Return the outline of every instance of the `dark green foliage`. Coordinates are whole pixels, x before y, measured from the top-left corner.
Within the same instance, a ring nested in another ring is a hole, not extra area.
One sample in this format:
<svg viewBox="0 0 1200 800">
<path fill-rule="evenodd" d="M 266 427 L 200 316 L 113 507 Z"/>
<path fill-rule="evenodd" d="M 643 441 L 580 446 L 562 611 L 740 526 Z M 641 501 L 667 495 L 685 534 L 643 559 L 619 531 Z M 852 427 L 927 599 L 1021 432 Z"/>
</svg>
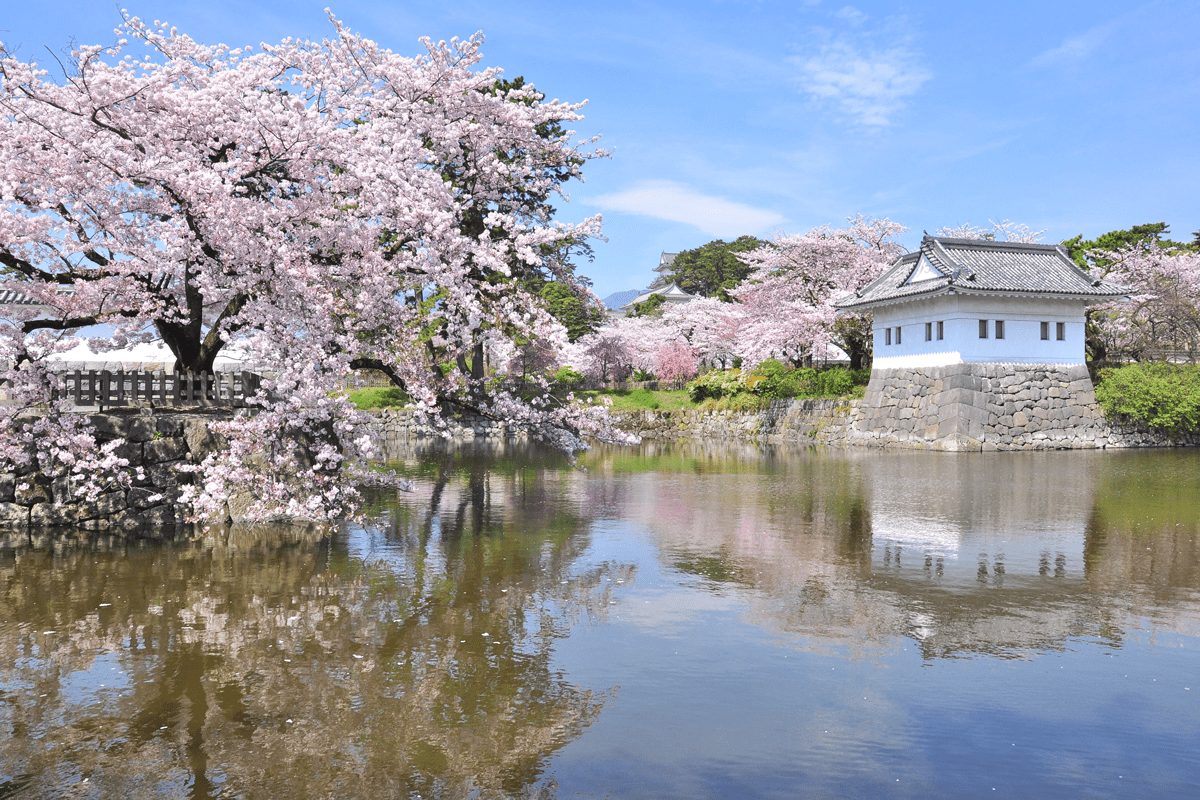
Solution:
<svg viewBox="0 0 1200 800">
<path fill-rule="evenodd" d="M 546 302 L 547 310 L 566 328 L 569 340 L 573 342 L 585 335 L 594 332 L 604 320 L 604 311 L 584 294 L 577 292 L 566 284 L 558 281 L 551 281 L 544 284 L 537 294 Z"/>
<path fill-rule="evenodd" d="M 760 364 L 745 380 L 746 387 L 758 395 L 775 399 L 781 399 L 801 397 L 815 398 L 820 397 L 837 397 L 849 394 L 859 385 L 863 385 L 869 378 L 869 371 L 847 369 L 839 367 L 821 370 L 808 367 L 792 368 L 775 360 L 769 360 Z"/>
<path fill-rule="evenodd" d="M 660 294 L 654 294 L 644 301 L 634 304 L 627 313 L 627 317 L 655 317 L 661 315 L 661 310 L 666 301 L 664 297 Z"/>
<path fill-rule="evenodd" d="M 1117 415 L 1169 433 L 1200 433 L 1200 366 L 1162 363 L 1137 363 L 1115 368 L 1101 370 L 1095 393 L 1097 400 L 1107 415 Z"/>
<path fill-rule="evenodd" d="M 1094 268 L 1106 275 L 1112 264 L 1109 260 L 1097 255 L 1100 252 L 1113 252 L 1133 247 L 1145 247 L 1154 244 L 1170 249 L 1188 248 L 1190 246 L 1164 238 L 1170 233 L 1168 223 L 1158 222 L 1135 225 L 1128 229 L 1110 231 L 1090 240 L 1084 240 L 1081 235 L 1065 240 L 1062 244 L 1072 259 L 1083 269 Z"/>
<path fill-rule="evenodd" d="M 750 268 L 738 258 L 737 254 L 751 251 L 765 245 L 764 241 L 751 236 L 742 236 L 730 243 L 720 240 L 715 240 L 695 249 L 679 252 L 672 265 L 672 278 L 684 291 L 707 297 L 717 297 L 725 302 L 731 299 L 728 292 L 739 285 L 750 272 Z"/>
</svg>

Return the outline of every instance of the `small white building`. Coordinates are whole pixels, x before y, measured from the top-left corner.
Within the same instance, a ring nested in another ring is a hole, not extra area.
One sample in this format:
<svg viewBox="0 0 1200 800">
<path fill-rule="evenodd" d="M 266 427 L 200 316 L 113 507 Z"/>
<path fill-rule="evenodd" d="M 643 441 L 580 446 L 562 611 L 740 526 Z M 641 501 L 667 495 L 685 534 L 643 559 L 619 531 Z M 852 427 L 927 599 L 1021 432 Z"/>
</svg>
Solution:
<svg viewBox="0 0 1200 800">
<path fill-rule="evenodd" d="M 1079 268 L 1060 246 L 925 236 L 918 250 L 900 257 L 882 276 L 839 305 L 840 310 L 873 312 L 874 369 L 925 368 L 977 363 L 1079 365 L 1085 364 L 1085 315 L 1086 307 L 1125 296 L 1126 289 L 1094 278 Z"/>
</svg>

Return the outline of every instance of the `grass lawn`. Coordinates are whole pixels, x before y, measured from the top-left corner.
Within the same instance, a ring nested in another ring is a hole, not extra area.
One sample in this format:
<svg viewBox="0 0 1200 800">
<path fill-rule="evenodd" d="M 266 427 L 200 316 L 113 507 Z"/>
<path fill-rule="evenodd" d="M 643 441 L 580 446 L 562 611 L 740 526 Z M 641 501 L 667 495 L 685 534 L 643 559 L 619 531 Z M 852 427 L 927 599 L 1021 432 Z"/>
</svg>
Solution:
<svg viewBox="0 0 1200 800">
<path fill-rule="evenodd" d="M 354 406 L 360 410 L 366 410 L 403 407 L 411 404 L 411 398 L 397 387 L 368 387 L 349 390 L 347 394 Z"/>
<path fill-rule="evenodd" d="M 627 390 L 606 390 L 577 392 L 577 396 L 583 398 L 608 398 L 612 400 L 612 411 L 663 410 L 683 410 L 696 408 L 696 404 L 691 399 L 686 390 L 651 390 L 638 388 Z"/>
</svg>

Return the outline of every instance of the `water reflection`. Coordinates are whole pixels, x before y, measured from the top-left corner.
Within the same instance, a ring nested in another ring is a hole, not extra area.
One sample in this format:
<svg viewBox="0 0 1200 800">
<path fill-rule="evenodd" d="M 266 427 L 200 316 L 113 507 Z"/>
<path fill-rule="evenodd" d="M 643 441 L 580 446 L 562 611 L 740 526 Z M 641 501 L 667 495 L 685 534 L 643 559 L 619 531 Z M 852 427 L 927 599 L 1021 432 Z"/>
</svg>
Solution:
<svg viewBox="0 0 1200 800">
<path fill-rule="evenodd" d="M 825 793 L 874 793 L 893 761 L 935 746 L 907 723 L 921 714 L 919 681 L 894 694 L 840 677 L 842 668 L 869 684 L 877 664 L 901 665 L 897 652 L 913 647 L 927 673 L 955 663 L 1018 664 L 1079 646 L 1114 653 L 1133 646 L 1143 633 L 1200 636 L 1200 459 L 1193 453 L 940 454 L 866 453 L 678 445 L 593 451 L 577 466 L 521 446 L 452 451 L 431 447 L 402 454 L 418 491 L 373 499 L 368 524 L 331 532 L 260 528 L 171 543 L 18 544 L 0 550 L 0 797 L 20 790 L 31 796 L 549 796 L 569 777 L 566 794 L 683 794 L 681 778 L 664 767 L 681 753 L 722 754 L 722 768 L 688 769 L 698 794 L 790 793 L 800 778 Z M 824 697 L 798 714 L 804 725 L 782 737 L 774 693 Z M 1198 725 L 1188 716 L 1162 752 L 1174 753 Z M 720 678 L 716 692 L 697 678 L 706 665 Z M 1096 706 L 1109 697 L 1102 685 L 1086 700 Z M 686 651 L 682 631 L 706 637 Z M 760 675 L 741 685 L 725 676 Z"/>
<path fill-rule="evenodd" d="M 580 615 L 604 618 L 614 579 L 628 579 L 629 569 L 613 563 L 573 569 L 588 540 L 579 519 L 553 500 L 555 481 L 524 472 L 506 476 L 476 468 L 456 482 L 434 482 L 426 499 L 376 509 L 377 529 L 352 529 L 329 538 L 318 533 L 263 529 L 235 532 L 180 545 L 7 551 L 0 559 L 0 620 L 0 676 L 0 790 L 24 784 L 36 794 L 58 794 L 67 787 L 84 796 L 276 796 L 283 786 L 289 796 L 514 796 L 534 787 L 546 758 L 581 731 L 600 710 L 605 697 L 571 685 L 550 663 L 554 645 Z"/>
<path fill-rule="evenodd" d="M 1117 645 L 1131 604 L 1170 629 L 1195 630 L 1200 590 L 1200 474 L 1196 454 L 1159 452 L 1010 454 L 964 458 L 952 454 L 764 451 L 724 452 L 713 448 L 677 446 L 669 450 L 609 451 L 592 457 L 591 467 L 625 493 L 624 512 L 651 531 L 666 560 L 677 570 L 703 578 L 702 588 L 747 587 L 753 621 L 810 637 L 798 644 L 821 649 L 836 641 L 856 649 L 894 645 L 898 636 L 915 640 L 927 659 L 975 652 L 1013 657 L 1060 647 L 1071 637 L 1094 637 Z M 645 469 L 658 472 L 655 480 L 622 480 Z"/>
</svg>

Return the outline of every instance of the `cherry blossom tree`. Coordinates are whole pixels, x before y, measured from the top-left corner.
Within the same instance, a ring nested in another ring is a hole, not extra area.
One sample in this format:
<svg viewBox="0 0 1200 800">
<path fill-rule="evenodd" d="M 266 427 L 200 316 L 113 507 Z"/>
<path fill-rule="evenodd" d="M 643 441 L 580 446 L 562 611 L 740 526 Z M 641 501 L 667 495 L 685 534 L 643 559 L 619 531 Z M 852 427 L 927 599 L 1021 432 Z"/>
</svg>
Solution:
<svg viewBox="0 0 1200 800">
<path fill-rule="evenodd" d="M 632 370 L 633 356 L 627 347 L 625 337 L 611 323 L 602 327 L 594 333 L 586 335 L 564 350 L 563 361 L 580 371 L 591 385 L 603 385 L 610 382 L 625 380 Z"/>
<path fill-rule="evenodd" d="M 691 347 L 682 341 L 675 341 L 659 348 L 654 355 L 655 367 L 653 371 L 659 380 L 673 384 L 678 384 L 695 376 L 698 369 L 698 360 L 695 352 Z"/>
<path fill-rule="evenodd" d="M 738 303 L 728 303 L 715 298 L 699 298 L 688 302 L 673 305 L 663 311 L 662 322 L 670 332 L 687 343 L 700 362 L 723 368 L 731 366 L 737 355 L 739 329 L 744 319 L 744 307 Z"/>
<path fill-rule="evenodd" d="M 753 365 L 771 357 L 783 357 L 796 363 L 813 358 L 829 357 L 831 344 L 846 350 L 855 369 L 861 366 L 870 346 L 870 319 L 838 317 L 833 303 L 876 279 L 903 250 L 893 239 L 906 228 L 887 219 L 869 220 L 859 215 L 844 229 L 818 227 L 804 234 L 781 235 L 768 245 L 742 257 L 754 268 L 748 280 L 732 294 L 744 305 L 744 320 L 739 327 L 737 352 L 746 364 Z"/>
<path fill-rule="evenodd" d="M 356 508 L 358 464 L 369 451 L 363 420 L 339 390 L 352 369 L 377 369 L 413 397 L 419 414 L 436 424 L 448 407 L 462 407 L 524 427 L 566 449 L 580 447 L 584 436 L 619 437 L 602 411 L 557 402 L 543 382 L 521 392 L 487 384 L 485 347 L 488 338 L 525 342 L 562 336 L 562 329 L 526 287 L 531 274 L 577 286 L 566 253 L 598 233 L 598 218 L 571 225 L 554 221 L 551 201 L 596 152 L 565 127 L 580 119 L 581 105 L 547 100 L 531 86 L 480 65 L 482 37 L 425 43 L 417 58 L 393 53 L 333 20 L 333 36 L 319 42 L 292 39 L 250 50 L 200 43 L 168 26 L 127 17 L 113 46 L 79 46 L 54 75 L 0 49 L 0 267 L 43 307 L 0 324 L 0 355 L 9 403 L 0 413 L 0 458 L 7 466 L 36 460 L 47 473 L 67 471 L 94 489 L 104 481 L 128 481 L 114 452 L 100 453 L 86 424 L 62 404 L 59 377 L 46 367 L 48 355 L 69 346 L 64 335 L 104 323 L 114 332 L 90 340 L 98 350 L 156 338 L 171 348 L 178 370 L 206 371 L 232 341 L 266 371 L 255 409 L 219 427 L 229 446 L 207 458 L 188 498 L 199 515 L 221 514 L 238 492 L 253 494 L 252 515 L 333 517 Z"/>
<path fill-rule="evenodd" d="M 1154 242 L 1143 245 L 1091 254 L 1106 265 L 1105 278 L 1130 289 L 1129 301 L 1114 303 L 1094 310 L 1092 317 L 1106 353 L 1111 356 L 1136 358 L 1185 358 L 1194 363 L 1200 355 L 1200 252 L 1165 247 Z"/>
<path fill-rule="evenodd" d="M 1021 243 L 1036 243 L 1040 242 L 1045 231 L 1032 229 L 1027 225 L 1006 220 L 1000 222 L 990 221 L 990 227 L 981 227 L 968 223 L 956 226 L 944 227 L 938 230 L 935 235 L 950 238 L 991 240 Z"/>
</svg>

